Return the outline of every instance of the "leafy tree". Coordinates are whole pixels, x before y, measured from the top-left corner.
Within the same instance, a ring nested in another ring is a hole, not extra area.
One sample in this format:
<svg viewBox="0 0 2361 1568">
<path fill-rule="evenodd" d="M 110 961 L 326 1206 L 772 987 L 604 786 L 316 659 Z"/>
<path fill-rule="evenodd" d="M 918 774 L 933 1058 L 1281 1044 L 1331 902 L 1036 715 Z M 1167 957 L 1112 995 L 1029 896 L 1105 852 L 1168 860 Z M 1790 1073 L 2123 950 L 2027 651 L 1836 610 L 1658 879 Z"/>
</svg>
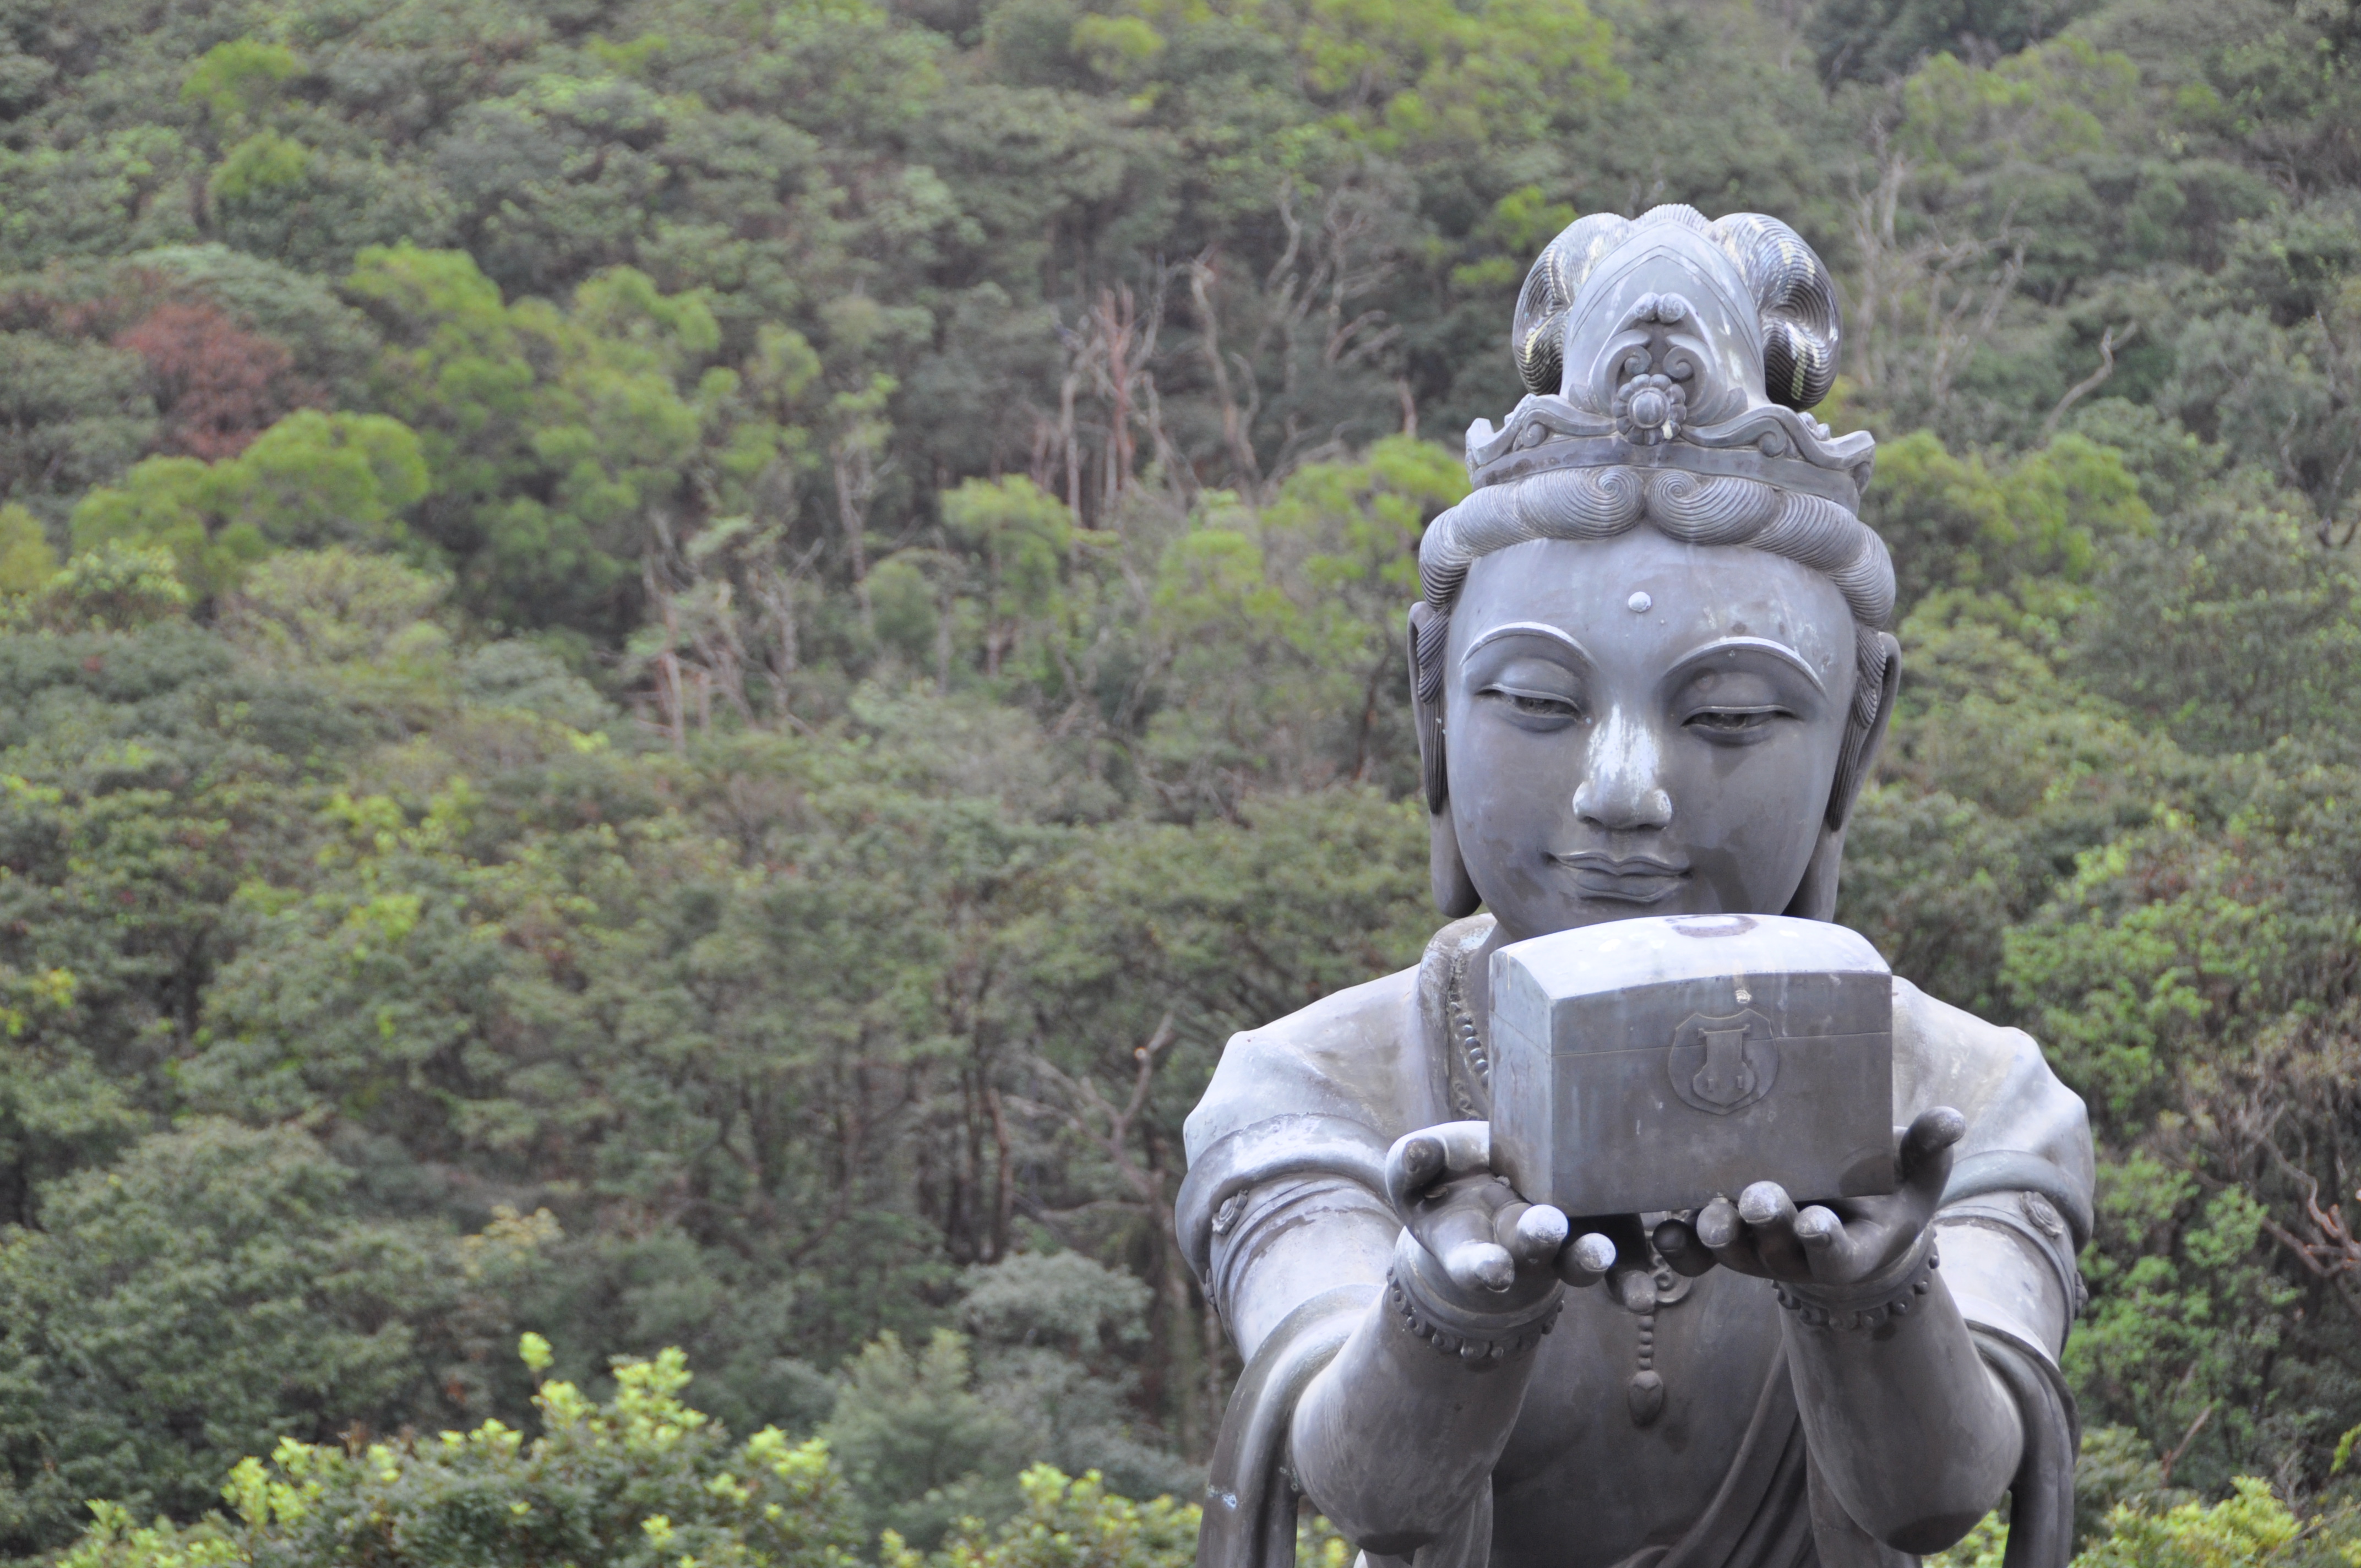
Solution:
<svg viewBox="0 0 2361 1568">
<path fill-rule="evenodd" d="M 288 550 L 268 559 L 256 568 L 220 609 L 225 632 L 257 662 L 280 668 L 332 667 L 428 659 L 447 653 L 449 636 L 431 620 L 447 590 L 447 584 L 393 560 L 333 547 L 320 552 Z"/>
<path fill-rule="evenodd" d="M 929 1548 L 961 1516 L 1006 1514 L 1010 1509 L 996 1494 L 1014 1486 L 1019 1428 L 975 1388 L 968 1341 L 952 1330 L 935 1331 L 922 1350 L 906 1350 L 897 1335 L 888 1333 L 868 1346 L 848 1365 L 845 1384 L 822 1433 L 868 1508 L 871 1535 L 884 1528 Z"/>
<path fill-rule="evenodd" d="M 61 570 L 52 572 L 39 593 L 26 603 L 23 609 L 37 624 L 52 630 L 126 631 L 182 614 L 192 598 L 179 578 L 173 556 L 164 549 L 110 539 L 72 557 Z"/>
<path fill-rule="evenodd" d="M 142 361 L 130 351 L 97 352 L 56 342 L 44 334 L 22 331 L 0 333 L 0 488 L 7 503 L 26 507 L 48 521 L 58 521 L 83 488 L 114 478 L 141 455 L 158 428 L 155 405 L 144 384 Z"/>
<path fill-rule="evenodd" d="M 416 437 L 398 422 L 382 415 L 356 415 L 303 410 L 278 422 L 233 458 L 209 465 L 189 457 L 151 457 L 132 469 L 119 488 L 95 488 L 75 508 L 71 526 L 77 549 L 90 550 L 112 542 L 170 550 L 184 584 L 197 596 L 211 598 L 234 586 L 246 569 L 274 547 L 313 547 L 329 543 L 394 543 L 402 537 L 401 512 L 426 493 L 428 475 Z"/>
<path fill-rule="evenodd" d="M 1152 1292 L 1137 1277 L 1071 1251 L 1049 1254 L 1019 1253 L 969 1271 L 959 1312 L 974 1349 L 979 1387 L 993 1405 L 1017 1422 L 1016 1450 L 1070 1473 L 1095 1472 L 1116 1492 L 1132 1498 L 1191 1495 L 1202 1482 L 1197 1472 L 1176 1460 L 1137 1420 L 1141 1363 L 1150 1346 L 1148 1321 Z"/>
<path fill-rule="evenodd" d="M 239 38 L 223 42 L 207 50 L 191 68 L 181 88 L 181 102 L 203 106 L 216 125 L 237 128 L 257 117 L 285 82 L 302 70 L 296 55 L 282 44 L 268 43 L 251 38 Z"/>
<path fill-rule="evenodd" d="M 981 620 L 983 674 L 995 679 L 1027 624 L 1060 620 L 1060 587 L 1064 559 L 1075 546 L 1071 511 L 1023 478 L 991 484 L 971 480 L 942 497 L 943 526 L 955 541 L 976 557 L 982 573 L 975 605 Z"/>
<path fill-rule="evenodd" d="M 714 317 L 697 294 L 661 295 L 644 274 L 623 268 L 585 281 L 568 315 L 533 300 L 511 307 L 466 255 L 401 249 L 365 251 L 346 287 L 375 309 L 392 339 L 377 370 L 379 398 L 420 430 L 434 486 L 422 514 L 425 537 L 453 554 L 475 606 L 527 624 L 606 625 L 628 597 L 633 564 L 654 532 L 652 512 L 684 499 L 682 468 L 697 456 L 708 404 L 736 389 L 737 377 L 724 373 L 681 384 L 719 340 Z"/>
<path fill-rule="evenodd" d="M 1889 80 L 1907 73 L 1932 54 L 1942 53 L 1971 60 L 2012 54 L 2059 29 L 2088 7 L 2046 0 L 1836 0 L 1814 11 L 1807 32 L 1824 75 L 1831 81 L 1848 79 Z"/>
<path fill-rule="evenodd" d="M 57 557 L 38 520 L 26 508 L 10 504 L 0 508 L 0 592 L 12 596 L 23 596 L 47 586 L 58 568 Z"/>
<path fill-rule="evenodd" d="M 359 1420 L 390 1429 L 421 1407 L 418 1322 L 447 1306 L 460 1283 L 456 1254 L 432 1229 L 363 1220 L 352 1211 L 349 1173 L 302 1133 L 201 1124 L 185 1132 L 150 1135 L 112 1169 L 65 1178 L 41 1194 L 43 1230 L 14 1230 L 0 1245 L 0 1288 L 8 1300 L 5 1531 L 15 1550 L 54 1540 L 88 1497 L 108 1492 L 140 1508 L 185 1512 L 200 1506 L 237 1455 L 269 1447 L 285 1431 L 323 1440 Z"/>
<path fill-rule="evenodd" d="M 2251 477 L 2190 499 L 2152 538 L 2127 541 L 2110 567 L 2107 587 L 2087 618 L 2081 652 L 2093 688 L 2117 697 L 2194 748 L 2211 751 L 2262 749 L 2287 735 L 2350 733 L 2345 705 L 2361 652 L 2354 613 L 2355 577 L 2343 561 L 2307 543 L 2301 511 Z"/>
<path fill-rule="evenodd" d="M 2158 1515 L 2124 1509 L 2109 1517 L 2106 1534 L 2076 1560 L 2089 1568 L 2119 1568 L 2131 1564 L 2168 1568 L 2226 1563 L 2298 1562 L 2305 1558 L 2336 1562 L 2342 1557 L 2324 1541 L 2309 1552 L 2295 1552 L 2304 1529 L 2293 1513 L 2258 1478 L 2246 1477 L 2237 1482 L 2232 1497 L 2213 1505 L 2191 1501 Z"/>
</svg>

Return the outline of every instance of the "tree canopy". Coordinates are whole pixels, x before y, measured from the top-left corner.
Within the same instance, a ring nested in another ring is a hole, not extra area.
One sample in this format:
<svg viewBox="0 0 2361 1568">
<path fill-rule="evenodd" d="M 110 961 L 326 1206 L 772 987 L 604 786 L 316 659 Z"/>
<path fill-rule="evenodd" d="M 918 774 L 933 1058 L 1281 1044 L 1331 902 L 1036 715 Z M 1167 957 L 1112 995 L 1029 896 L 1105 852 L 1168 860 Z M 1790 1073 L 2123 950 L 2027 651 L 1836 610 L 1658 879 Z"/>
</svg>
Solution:
<svg viewBox="0 0 2361 1568">
<path fill-rule="evenodd" d="M 1228 1034 L 1411 960 L 1432 927 L 1400 630 L 1420 529 L 1466 491 L 1455 433 L 1516 398 L 1504 328 L 1530 258 L 1574 216 L 1674 202 L 1783 216 L 1829 259 L 1848 313 L 1841 378 L 1818 417 L 1881 437 L 1868 507 L 1902 574 L 1903 707 L 1853 828 L 1840 916 L 1935 994 L 2033 1032 L 2092 1109 L 2102 1167 L 2090 1312 L 2066 1354 L 2088 1430 L 2082 1526 L 2100 1562 L 2273 1561 L 2340 1541 L 2361 1404 L 2361 10 L 2334 0 L 91 0 L 0 16 L 0 1553 L 101 1563 L 300 1560 L 329 1519 L 414 1520 L 461 1557 L 511 1527 L 577 1561 L 883 1561 L 1034 1563 L 1088 1538 L 1126 1567 L 1168 1560 L 1186 1519 L 1139 1500 L 1189 1490 L 1235 1367 L 1174 1245 L 1180 1127 Z M 601 1513 L 640 1431 L 597 1401 L 674 1400 L 691 1365 L 710 1421 L 653 1468 L 646 1508 Z M 785 1487 L 800 1523 L 774 1541 L 743 1510 Z"/>
</svg>

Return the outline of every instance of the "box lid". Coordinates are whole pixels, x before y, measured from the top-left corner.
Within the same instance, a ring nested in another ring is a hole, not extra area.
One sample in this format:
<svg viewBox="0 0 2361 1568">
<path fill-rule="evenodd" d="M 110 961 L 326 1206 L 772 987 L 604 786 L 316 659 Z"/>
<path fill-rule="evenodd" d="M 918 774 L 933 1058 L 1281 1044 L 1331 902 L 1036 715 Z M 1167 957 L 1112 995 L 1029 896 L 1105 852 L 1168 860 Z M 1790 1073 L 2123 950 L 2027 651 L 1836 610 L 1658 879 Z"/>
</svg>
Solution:
<svg viewBox="0 0 2361 1568">
<path fill-rule="evenodd" d="M 1552 1001 L 1626 991 L 1641 986 L 1735 975 L 1844 974 L 1890 976 L 1890 968 L 1864 936 L 1837 924 L 1786 916 L 1735 915 L 1698 915 L 1634 918 L 1556 933 L 1503 947 L 1494 957 L 1496 982 L 1514 971 Z"/>
</svg>

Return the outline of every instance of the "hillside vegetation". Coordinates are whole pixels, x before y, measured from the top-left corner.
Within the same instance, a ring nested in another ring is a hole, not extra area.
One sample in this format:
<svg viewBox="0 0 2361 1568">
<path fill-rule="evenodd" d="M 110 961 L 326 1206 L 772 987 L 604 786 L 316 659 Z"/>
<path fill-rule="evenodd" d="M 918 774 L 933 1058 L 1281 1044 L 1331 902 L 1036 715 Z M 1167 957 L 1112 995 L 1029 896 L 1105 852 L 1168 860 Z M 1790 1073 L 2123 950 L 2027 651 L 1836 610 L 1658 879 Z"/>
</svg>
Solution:
<svg viewBox="0 0 2361 1568">
<path fill-rule="evenodd" d="M 1400 633 L 1420 527 L 1465 491 L 1455 433 L 1515 400 L 1505 329 L 1524 265 L 1574 215 L 1675 202 L 1784 216 L 1830 259 L 1848 302 L 1845 374 L 1822 416 L 1882 440 L 1870 510 L 1903 574 L 1904 707 L 1854 831 L 1842 915 L 1934 993 L 2035 1034 L 2092 1108 L 2103 1163 L 2090 1310 L 2067 1355 L 2084 1414 L 2086 1525 L 2125 1563 L 2326 1552 L 2361 1411 L 2361 12 L 2351 0 L 16 0 L 0 8 L 0 1555 L 63 1549 L 112 1503 L 82 1562 L 233 1498 L 267 1535 L 266 1455 L 438 1507 L 492 1484 L 411 1433 L 471 1430 L 488 1473 L 565 1476 L 625 1359 L 680 1346 L 713 1421 L 680 1495 L 785 1486 L 816 1520 L 746 1562 L 892 1550 L 999 1563 L 1079 1504 L 1028 1464 L 1102 1472 L 1090 1508 L 1192 1488 L 1235 1365 L 1172 1242 L 1180 1127 L 1227 1034 L 1411 960 L 1431 927 Z M 511 1350 L 526 1330 L 555 1340 L 555 1409 Z M 2248 1543 L 2169 1548 L 2179 1518 Z"/>
</svg>

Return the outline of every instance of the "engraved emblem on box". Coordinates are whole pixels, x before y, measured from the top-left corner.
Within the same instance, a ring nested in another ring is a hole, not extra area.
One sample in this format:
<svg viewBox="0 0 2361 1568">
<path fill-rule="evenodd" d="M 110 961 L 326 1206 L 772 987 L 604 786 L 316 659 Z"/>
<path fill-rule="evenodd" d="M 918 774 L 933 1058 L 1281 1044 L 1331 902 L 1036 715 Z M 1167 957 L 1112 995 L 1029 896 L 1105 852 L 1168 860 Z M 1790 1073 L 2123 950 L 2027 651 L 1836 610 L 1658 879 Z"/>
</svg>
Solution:
<svg viewBox="0 0 2361 1568">
<path fill-rule="evenodd" d="M 1688 1104 L 1711 1114 L 1726 1115 L 1750 1106 L 1769 1093 L 1775 1080 L 1779 1058 L 1771 1021 L 1751 1009 L 1734 1016 L 1712 1018 L 1694 1014 L 1675 1029 L 1668 1067 L 1675 1094 Z"/>
<path fill-rule="evenodd" d="M 1686 1210 L 1763 1179 L 1782 1182 L 1800 1202 L 1892 1190 L 1892 977 L 1867 939 L 1841 927 L 1783 916 L 1655 916 L 1601 925 L 1507 946 L 1492 958 L 1493 1140 L 1497 1164 L 1524 1195 L 1583 1216 Z"/>
</svg>

